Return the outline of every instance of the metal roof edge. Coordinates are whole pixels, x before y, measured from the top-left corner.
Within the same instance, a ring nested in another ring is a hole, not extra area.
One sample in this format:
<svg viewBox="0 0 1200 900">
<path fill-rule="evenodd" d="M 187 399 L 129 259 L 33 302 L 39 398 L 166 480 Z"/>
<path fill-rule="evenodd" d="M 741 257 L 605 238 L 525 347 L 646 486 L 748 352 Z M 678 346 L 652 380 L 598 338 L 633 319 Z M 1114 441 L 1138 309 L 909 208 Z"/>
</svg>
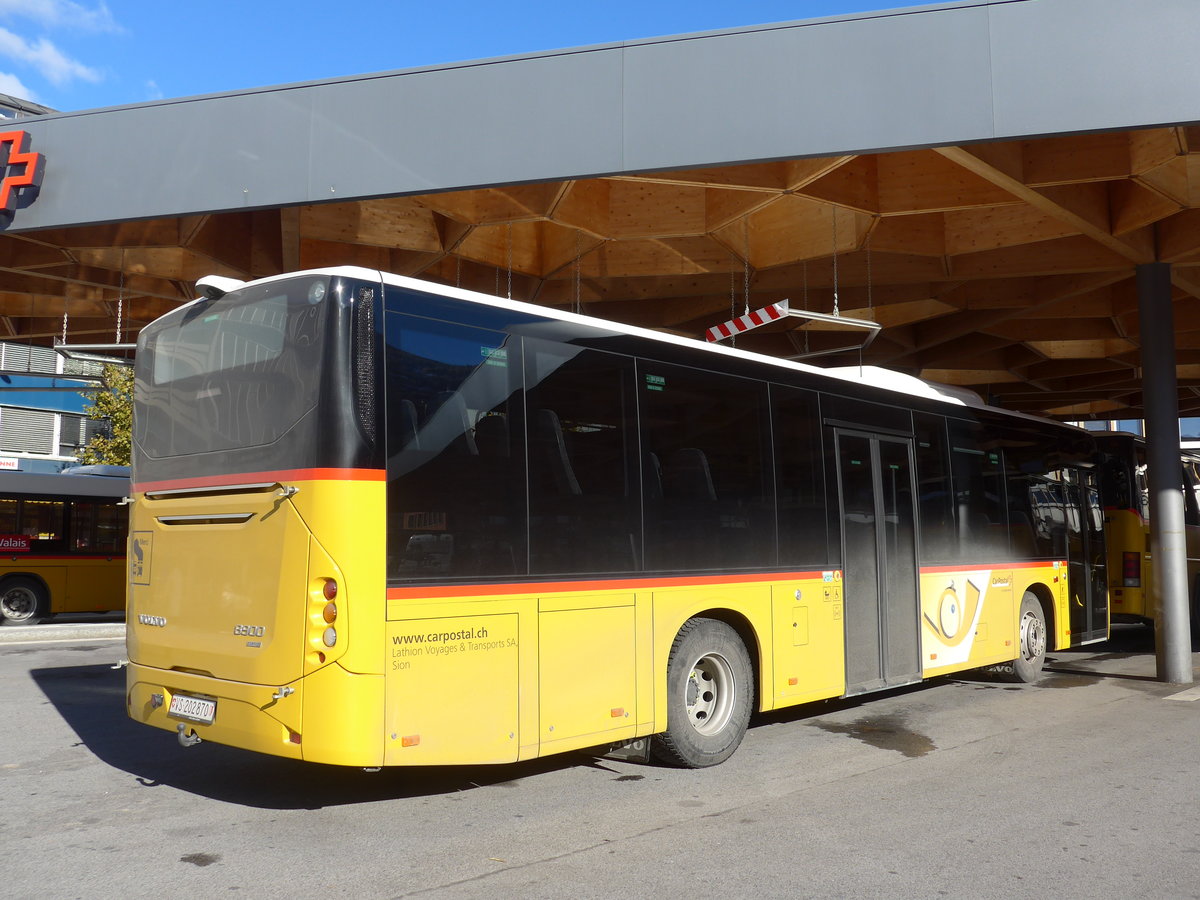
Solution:
<svg viewBox="0 0 1200 900">
<path fill-rule="evenodd" d="M 749 34 L 952 11 L 962 9 L 1032 3 L 1039 0 L 950 0 L 946 2 L 840 15 L 658 36 L 464 60 L 325 78 L 253 87 L 77 110 L 52 110 L 37 117 L 42 121 L 89 116 L 115 111 L 160 107 L 259 94 L 299 90 L 330 85 L 345 84 L 398 77 L 592 53 Z"/>
</svg>

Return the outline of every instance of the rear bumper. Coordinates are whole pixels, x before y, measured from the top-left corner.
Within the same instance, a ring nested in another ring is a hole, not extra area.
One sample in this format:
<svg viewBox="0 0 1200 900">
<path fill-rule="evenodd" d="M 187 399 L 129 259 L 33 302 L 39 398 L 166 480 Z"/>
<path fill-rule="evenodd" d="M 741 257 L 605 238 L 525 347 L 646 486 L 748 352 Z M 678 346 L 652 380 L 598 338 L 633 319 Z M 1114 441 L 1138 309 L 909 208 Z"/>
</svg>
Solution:
<svg viewBox="0 0 1200 900">
<path fill-rule="evenodd" d="M 196 674 L 150 667 L 131 662 L 127 669 L 127 713 L 133 720 L 175 733 L 181 724 L 204 740 L 272 755 L 334 765 L 373 767 L 383 764 L 383 676 L 352 673 L 332 663 L 286 686 L 249 684 Z M 216 712 L 211 724 L 170 716 L 171 700 L 177 694 L 216 700 Z"/>
<path fill-rule="evenodd" d="M 301 743 L 295 741 L 302 735 L 302 680 L 291 686 L 294 690 L 288 696 L 276 699 L 272 695 L 279 691 L 279 687 L 227 681 L 207 676 L 144 666 L 131 662 L 127 668 L 127 713 L 133 720 L 175 733 L 181 724 L 204 740 L 264 753 L 296 759 L 303 759 Z M 213 723 L 207 724 L 170 716 L 169 711 L 172 699 L 176 694 L 215 699 L 216 712 Z"/>
</svg>

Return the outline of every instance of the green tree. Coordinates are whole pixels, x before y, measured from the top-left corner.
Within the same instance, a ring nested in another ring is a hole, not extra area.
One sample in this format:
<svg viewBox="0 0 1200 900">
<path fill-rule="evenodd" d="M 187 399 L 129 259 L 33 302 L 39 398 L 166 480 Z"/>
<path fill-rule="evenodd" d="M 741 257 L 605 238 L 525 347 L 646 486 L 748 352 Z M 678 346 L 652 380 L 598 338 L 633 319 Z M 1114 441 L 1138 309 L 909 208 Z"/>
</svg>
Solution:
<svg viewBox="0 0 1200 900">
<path fill-rule="evenodd" d="M 95 434 L 78 453 L 78 458 L 82 464 L 129 465 L 131 460 L 132 409 L 133 393 L 133 369 L 129 366 L 105 364 L 102 371 L 103 385 L 94 392 L 89 392 L 90 403 L 85 407 L 85 413 L 88 417 L 106 422 L 108 426 L 104 432 Z"/>
</svg>

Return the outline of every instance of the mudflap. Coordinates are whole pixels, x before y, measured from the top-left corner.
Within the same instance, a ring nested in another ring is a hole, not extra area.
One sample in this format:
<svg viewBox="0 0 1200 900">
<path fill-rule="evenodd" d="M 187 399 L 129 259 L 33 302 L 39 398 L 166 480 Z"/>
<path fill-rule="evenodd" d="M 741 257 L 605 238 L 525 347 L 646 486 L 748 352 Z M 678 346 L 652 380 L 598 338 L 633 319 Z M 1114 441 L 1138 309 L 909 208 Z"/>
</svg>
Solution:
<svg viewBox="0 0 1200 900">
<path fill-rule="evenodd" d="M 602 751 L 598 755 L 602 758 L 612 759 L 635 762 L 649 762 L 651 757 L 650 752 L 651 737 L 647 736 L 633 739 L 609 745 L 606 749 L 602 747 L 595 750 Z"/>
</svg>

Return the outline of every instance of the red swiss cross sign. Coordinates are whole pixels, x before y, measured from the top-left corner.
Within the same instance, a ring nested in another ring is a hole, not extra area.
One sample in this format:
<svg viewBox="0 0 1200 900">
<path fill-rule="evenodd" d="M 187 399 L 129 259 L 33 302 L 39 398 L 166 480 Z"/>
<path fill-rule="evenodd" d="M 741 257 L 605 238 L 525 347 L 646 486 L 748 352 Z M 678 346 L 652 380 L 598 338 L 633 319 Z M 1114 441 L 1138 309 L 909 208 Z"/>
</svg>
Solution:
<svg viewBox="0 0 1200 900">
<path fill-rule="evenodd" d="M 28 131 L 0 131 L 0 161 L 4 162 L 3 177 L 0 181 L 0 217 L 10 221 L 17 207 L 18 192 L 24 190 L 28 199 L 35 197 L 41 185 L 45 159 L 43 154 L 28 151 L 30 137 Z"/>
</svg>

